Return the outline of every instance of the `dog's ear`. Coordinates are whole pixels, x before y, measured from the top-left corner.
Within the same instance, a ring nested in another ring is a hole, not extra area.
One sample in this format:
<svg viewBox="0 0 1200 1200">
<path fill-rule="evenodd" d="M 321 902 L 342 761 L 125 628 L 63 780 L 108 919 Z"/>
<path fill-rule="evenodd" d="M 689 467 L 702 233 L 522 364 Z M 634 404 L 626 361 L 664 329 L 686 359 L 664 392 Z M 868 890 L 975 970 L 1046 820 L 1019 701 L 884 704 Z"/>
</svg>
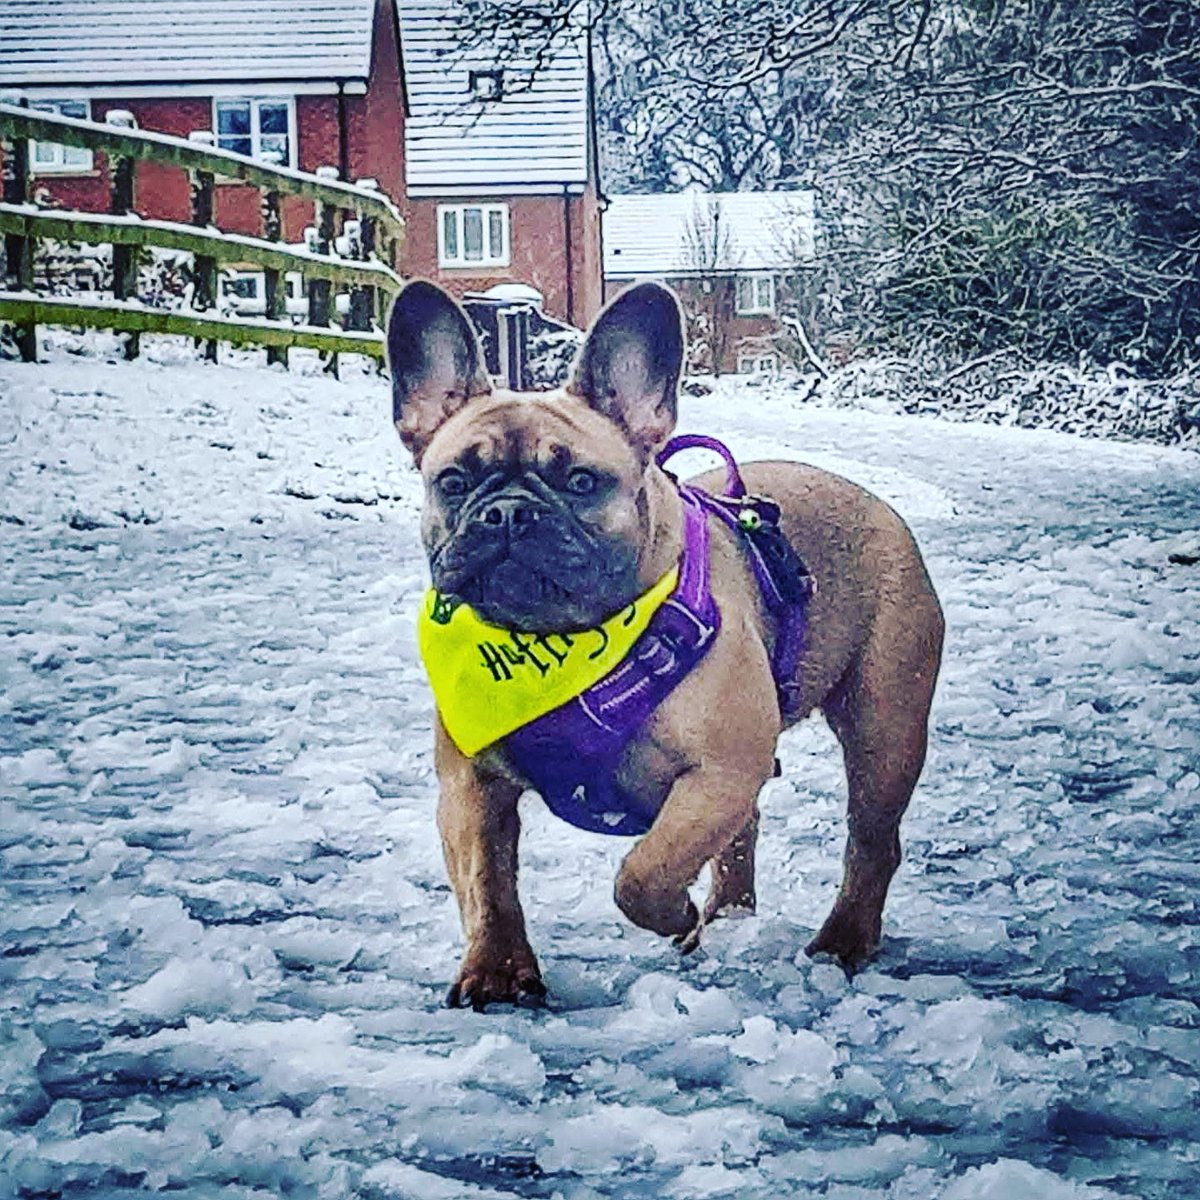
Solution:
<svg viewBox="0 0 1200 1200">
<path fill-rule="evenodd" d="M 681 310 L 674 293 L 658 283 L 642 283 L 624 290 L 597 318 L 581 350 L 568 391 L 579 396 L 623 428 L 632 442 L 647 454 L 665 442 L 675 425 L 677 412 L 677 388 L 683 362 L 684 340 Z"/>
<path fill-rule="evenodd" d="M 392 377 L 394 422 L 404 444 L 418 461 L 440 425 L 474 397 L 486 394 L 491 390 L 479 341 L 464 310 L 445 292 L 431 282 L 419 280 L 408 283 L 397 296 L 390 314 L 387 333 L 387 353 Z"/>
</svg>

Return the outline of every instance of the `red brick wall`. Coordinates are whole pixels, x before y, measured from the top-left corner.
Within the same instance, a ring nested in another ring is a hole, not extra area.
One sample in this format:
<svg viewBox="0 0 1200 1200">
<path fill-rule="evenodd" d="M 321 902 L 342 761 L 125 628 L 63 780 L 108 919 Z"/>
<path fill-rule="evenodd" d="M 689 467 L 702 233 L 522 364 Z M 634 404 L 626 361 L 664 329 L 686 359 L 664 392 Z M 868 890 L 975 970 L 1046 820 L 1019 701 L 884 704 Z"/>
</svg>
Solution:
<svg viewBox="0 0 1200 1200">
<path fill-rule="evenodd" d="M 110 110 L 127 110 L 133 114 L 139 128 L 186 138 L 195 129 L 210 129 L 212 120 L 211 100 L 203 97 L 169 99 L 92 99 L 91 118 L 102 123 Z M 186 175 L 176 168 L 161 164 L 143 162 L 138 164 L 135 186 L 135 200 L 142 215 L 158 219 L 185 221 L 190 219 L 190 195 Z M 87 211 L 107 212 L 109 204 L 110 177 L 105 156 L 96 154 L 92 172 L 81 175 L 57 175 L 35 176 L 34 185 L 37 190 L 47 192 L 60 206 Z"/>
<path fill-rule="evenodd" d="M 601 215 L 595 183 L 590 181 L 577 209 L 574 251 L 575 290 L 577 325 L 586 328 L 594 319 L 603 305 L 603 273 L 601 231 Z"/>
<path fill-rule="evenodd" d="M 186 138 L 194 130 L 211 130 L 213 123 L 212 97 L 92 100 L 92 120 L 103 121 L 110 110 L 123 109 L 133 113 L 140 129 Z M 147 218 L 188 222 L 191 216 L 190 185 L 185 171 L 165 164 L 142 162 L 136 167 L 135 204 L 137 211 Z M 324 96 L 296 96 L 298 166 L 309 171 L 323 165 L 337 165 L 337 97 Z M 105 156 L 96 154 L 93 172 L 83 175 L 48 175 L 35 177 L 35 188 L 48 194 L 60 206 L 88 211 L 108 211 L 110 180 Z M 219 227 L 231 232 L 262 234 L 259 189 L 234 182 L 217 182 L 215 219 Z M 284 197 L 284 239 L 298 242 L 305 226 L 312 222 L 312 205 L 300 198 Z"/>
<path fill-rule="evenodd" d="M 375 178 L 384 192 L 400 206 L 405 196 L 404 147 L 404 100 L 402 70 L 393 0 L 378 0 L 375 17 L 372 53 L 372 69 L 366 95 L 346 97 L 350 132 L 350 173 L 352 179 Z"/>
<path fill-rule="evenodd" d="M 404 197 L 403 148 L 403 96 L 393 0 L 377 0 L 372 53 L 372 73 L 365 95 L 345 96 L 348 154 L 351 178 L 373 177 L 398 205 Z M 92 100 L 91 118 L 101 122 L 112 108 L 132 111 L 139 128 L 185 138 L 193 131 L 213 129 L 213 98 L 193 97 Z M 340 165 L 338 99 L 337 95 L 300 95 L 295 98 L 297 138 L 296 165 L 305 171 Z M 169 166 L 144 161 L 138 165 L 135 187 L 136 208 L 144 217 L 185 222 L 190 220 L 190 189 L 185 171 Z M 102 212 L 108 209 L 110 182 L 104 155 L 97 155 L 93 171 L 82 175 L 49 175 L 35 177 L 35 186 L 63 207 Z M 254 234 L 262 233 L 259 190 L 240 183 L 217 183 L 216 223 L 227 231 Z M 284 239 L 297 242 L 313 219 L 312 205 L 298 197 L 283 198 Z"/>
<path fill-rule="evenodd" d="M 456 295 L 486 289 L 497 283 L 519 282 L 531 285 L 543 294 L 547 314 L 582 327 L 588 325 L 600 307 L 601 282 L 598 205 L 593 189 L 581 196 L 482 196 L 466 198 L 410 199 L 407 206 L 408 231 L 402 269 L 405 274 L 433 279 Z M 437 209 L 439 204 L 507 202 L 510 225 L 510 264 L 502 268 L 439 268 L 437 258 Z M 572 247 L 569 286 L 568 281 L 567 232 L 569 223 Z"/>
</svg>

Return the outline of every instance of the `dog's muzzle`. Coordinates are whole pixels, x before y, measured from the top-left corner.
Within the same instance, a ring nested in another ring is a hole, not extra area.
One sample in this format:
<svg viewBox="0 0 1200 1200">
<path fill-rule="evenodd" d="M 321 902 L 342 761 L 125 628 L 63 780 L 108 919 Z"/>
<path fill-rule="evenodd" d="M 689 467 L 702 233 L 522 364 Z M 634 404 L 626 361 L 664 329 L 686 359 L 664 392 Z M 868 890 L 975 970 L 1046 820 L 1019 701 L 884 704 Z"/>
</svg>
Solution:
<svg viewBox="0 0 1200 1200">
<path fill-rule="evenodd" d="M 482 526 L 492 536 L 503 532 L 509 540 L 524 539 L 538 535 L 539 523 L 553 517 L 552 511 L 546 504 L 531 496 L 519 494 L 499 494 L 491 497 L 477 509 L 470 519 L 473 526 Z"/>
</svg>

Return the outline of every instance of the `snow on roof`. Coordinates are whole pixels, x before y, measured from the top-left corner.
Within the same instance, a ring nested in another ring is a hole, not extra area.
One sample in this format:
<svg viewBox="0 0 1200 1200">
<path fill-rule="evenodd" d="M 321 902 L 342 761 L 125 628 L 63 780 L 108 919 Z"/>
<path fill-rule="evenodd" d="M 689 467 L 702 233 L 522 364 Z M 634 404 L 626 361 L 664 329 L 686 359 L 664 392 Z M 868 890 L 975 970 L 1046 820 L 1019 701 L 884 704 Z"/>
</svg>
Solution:
<svg viewBox="0 0 1200 1200">
<path fill-rule="evenodd" d="M 401 38 L 410 106 L 406 129 L 407 190 L 414 195 L 556 190 L 565 184 L 579 190 L 588 180 L 588 70 L 581 44 L 562 48 L 528 78 L 531 62 L 499 60 L 488 46 L 463 50 L 454 26 L 456 7 L 451 0 L 400 0 Z M 471 72 L 500 73 L 501 99 L 481 102 L 472 96 Z"/>
<path fill-rule="evenodd" d="M 784 270 L 813 257 L 813 196 L 809 191 L 767 192 L 625 194 L 611 196 L 603 218 L 604 272 L 606 277 L 625 278 L 643 275 L 672 276 L 712 272 Z"/>
<path fill-rule="evenodd" d="M 171 83 L 200 81 L 263 82 L 271 80 L 366 80 L 370 69 L 374 0 L 220 0 L 4 0 L 0 5 L 0 80 L 5 86 L 92 85 L 99 83 Z"/>
</svg>

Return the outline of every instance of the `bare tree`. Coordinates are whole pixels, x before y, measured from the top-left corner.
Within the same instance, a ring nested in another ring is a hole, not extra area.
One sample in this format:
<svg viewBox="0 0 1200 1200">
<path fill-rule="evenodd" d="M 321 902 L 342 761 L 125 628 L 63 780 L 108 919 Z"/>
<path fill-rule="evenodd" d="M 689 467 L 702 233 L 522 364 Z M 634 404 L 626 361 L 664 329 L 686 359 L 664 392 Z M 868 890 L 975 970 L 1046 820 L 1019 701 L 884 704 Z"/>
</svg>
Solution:
<svg viewBox="0 0 1200 1200">
<path fill-rule="evenodd" d="M 690 319 L 689 342 L 692 370 L 721 375 L 731 342 L 731 324 L 736 304 L 736 281 L 733 273 L 741 259 L 719 198 L 697 193 L 691 213 L 684 225 L 681 265 L 689 278 L 690 292 L 687 305 Z"/>
<path fill-rule="evenodd" d="M 1151 373 L 1200 356 L 1200 46 L 1200 0 L 1049 0 L 1031 5 L 999 0 L 853 0 L 844 4 L 807 0 L 568 0 L 459 0 L 472 36 L 535 53 L 586 27 L 602 82 L 599 108 L 609 187 L 669 191 L 695 181 L 712 190 L 801 185 L 817 189 L 823 238 L 820 270 L 829 291 L 814 305 L 831 329 L 866 339 L 931 340 L 968 357 L 1011 345 L 1032 356 L 1122 358 Z"/>
</svg>

